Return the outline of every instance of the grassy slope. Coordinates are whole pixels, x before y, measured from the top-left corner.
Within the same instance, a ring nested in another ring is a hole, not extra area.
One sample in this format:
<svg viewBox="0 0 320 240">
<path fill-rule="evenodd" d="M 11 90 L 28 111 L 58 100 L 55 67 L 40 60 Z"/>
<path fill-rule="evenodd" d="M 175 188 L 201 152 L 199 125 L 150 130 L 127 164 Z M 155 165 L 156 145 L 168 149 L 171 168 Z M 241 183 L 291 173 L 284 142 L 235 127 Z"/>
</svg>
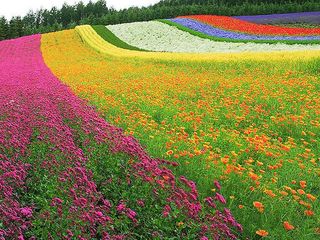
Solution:
<svg viewBox="0 0 320 240">
<path fill-rule="evenodd" d="M 128 44 L 120 39 L 114 34 L 106 27 L 102 25 L 94 25 L 93 28 L 104 40 L 120 48 L 131 50 L 142 51 L 146 51 L 148 50 L 141 49 Z"/>
<path fill-rule="evenodd" d="M 320 41 L 312 40 L 301 41 L 287 40 L 275 41 L 277 40 L 243 40 L 226 38 L 222 38 L 210 36 L 206 34 L 193 30 L 177 23 L 164 19 L 159 19 L 161 20 L 156 20 L 161 22 L 177 28 L 180 30 L 187 32 L 195 36 L 197 36 L 205 39 L 209 39 L 214 41 L 231 42 L 243 42 L 248 43 L 246 42 L 262 43 L 277 44 L 275 43 L 295 44 L 319 44 Z"/>
</svg>

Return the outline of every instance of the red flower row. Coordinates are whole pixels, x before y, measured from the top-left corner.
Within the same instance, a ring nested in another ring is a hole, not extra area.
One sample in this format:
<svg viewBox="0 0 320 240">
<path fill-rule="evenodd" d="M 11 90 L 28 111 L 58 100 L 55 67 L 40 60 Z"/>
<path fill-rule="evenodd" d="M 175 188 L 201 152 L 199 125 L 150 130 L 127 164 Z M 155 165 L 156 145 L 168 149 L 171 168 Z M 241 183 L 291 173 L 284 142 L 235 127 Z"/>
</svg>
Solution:
<svg viewBox="0 0 320 240">
<path fill-rule="evenodd" d="M 231 31 L 253 34 L 264 35 L 290 35 L 294 36 L 299 35 L 320 35 L 320 28 L 309 28 L 311 29 L 304 28 L 300 28 L 286 27 L 276 26 L 257 24 L 237 19 L 230 17 L 225 16 L 205 15 L 193 15 L 189 16 L 181 16 L 178 18 L 187 18 L 196 20 L 213 26 L 219 28 Z"/>
</svg>

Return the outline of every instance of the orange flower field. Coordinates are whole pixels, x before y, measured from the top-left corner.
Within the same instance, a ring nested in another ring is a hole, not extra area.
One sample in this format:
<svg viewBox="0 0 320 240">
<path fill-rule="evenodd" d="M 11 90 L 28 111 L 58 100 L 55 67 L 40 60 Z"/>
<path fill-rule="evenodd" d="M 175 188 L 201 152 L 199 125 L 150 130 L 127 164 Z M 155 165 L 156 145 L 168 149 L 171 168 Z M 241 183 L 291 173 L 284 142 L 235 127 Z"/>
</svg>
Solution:
<svg viewBox="0 0 320 240">
<path fill-rule="evenodd" d="M 173 169 L 175 173 L 184 175 L 197 183 L 200 195 L 206 196 L 217 191 L 211 184 L 217 178 L 223 186 L 221 192 L 226 198 L 227 206 L 244 229 L 242 239 L 315 239 L 319 237 L 320 215 L 319 193 L 320 187 L 319 129 L 320 125 L 319 71 L 320 55 L 307 59 L 298 57 L 281 59 L 270 56 L 263 57 L 237 58 L 233 60 L 226 57 L 216 61 L 195 61 L 189 62 L 185 59 L 148 59 L 136 57 L 126 58 L 113 56 L 97 52 L 82 42 L 74 29 L 66 31 L 43 35 L 41 49 L 45 62 L 54 74 L 77 95 L 85 99 L 109 122 L 124 129 L 126 133 L 135 137 L 152 157 L 179 162 L 179 166 Z"/>
</svg>

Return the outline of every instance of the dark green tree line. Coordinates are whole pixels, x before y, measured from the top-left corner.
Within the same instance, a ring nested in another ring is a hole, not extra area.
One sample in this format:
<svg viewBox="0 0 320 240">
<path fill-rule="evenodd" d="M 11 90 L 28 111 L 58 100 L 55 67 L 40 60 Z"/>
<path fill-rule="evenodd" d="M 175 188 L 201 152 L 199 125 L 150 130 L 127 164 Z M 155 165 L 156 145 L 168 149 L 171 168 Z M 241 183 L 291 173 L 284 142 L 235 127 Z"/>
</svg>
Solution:
<svg viewBox="0 0 320 240">
<path fill-rule="evenodd" d="M 105 0 L 99 0 L 94 2 L 90 1 L 87 5 L 81 1 L 74 5 L 69 5 L 65 3 L 60 9 L 54 7 L 50 9 L 41 9 L 35 12 L 30 11 L 23 17 L 13 17 L 10 21 L 0 16 L 0 40 L 8 39 L 38 33 L 43 33 L 73 28 L 77 25 L 84 24 L 100 24 L 104 25 L 147 20 L 176 17 L 180 15 L 203 14 L 211 14 L 232 16 L 233 15 L 248 15 L 312 11 L 320 11 L 320 1 L 316 0 L 162 0 L 158 3 L 152 6 L 139 8 L 135 7 L 118 11 L 112 8 L 108 8 Z"/>
</svg>

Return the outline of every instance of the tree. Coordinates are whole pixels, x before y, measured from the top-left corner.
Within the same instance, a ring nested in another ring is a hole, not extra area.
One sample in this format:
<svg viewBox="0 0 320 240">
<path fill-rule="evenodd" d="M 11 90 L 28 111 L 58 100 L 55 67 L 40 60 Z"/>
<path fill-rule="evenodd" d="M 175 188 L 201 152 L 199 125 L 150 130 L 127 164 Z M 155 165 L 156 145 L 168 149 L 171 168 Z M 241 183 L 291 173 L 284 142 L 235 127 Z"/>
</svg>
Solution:
<svg viewBox="0 0 320 240">
<path fill-rule="evenodd" d="M 68 4 L 64 3 L 60 11 L 61 21 L 62 24 L 65 29 L 68 25 L 70 23 L 74 20 L 75 16 L 75 11 L 73 6 L 69 6 Z"/>
<path fill-rule="evenodd" d="M 0 41 L 8 38 L 9 27 L 6 19 L 4 18 L 6 17 L 0 17 Z"/>
<path fill-rule="evenodd" d="M 14 17 L 10 20 L 9 25 L 9 32 L 8 37 L 11 38 L 15 38 L 20 37 L 24 35 L 23 27 L 23 23 L 21 19 L 21 17 Z"/>
</svg>

